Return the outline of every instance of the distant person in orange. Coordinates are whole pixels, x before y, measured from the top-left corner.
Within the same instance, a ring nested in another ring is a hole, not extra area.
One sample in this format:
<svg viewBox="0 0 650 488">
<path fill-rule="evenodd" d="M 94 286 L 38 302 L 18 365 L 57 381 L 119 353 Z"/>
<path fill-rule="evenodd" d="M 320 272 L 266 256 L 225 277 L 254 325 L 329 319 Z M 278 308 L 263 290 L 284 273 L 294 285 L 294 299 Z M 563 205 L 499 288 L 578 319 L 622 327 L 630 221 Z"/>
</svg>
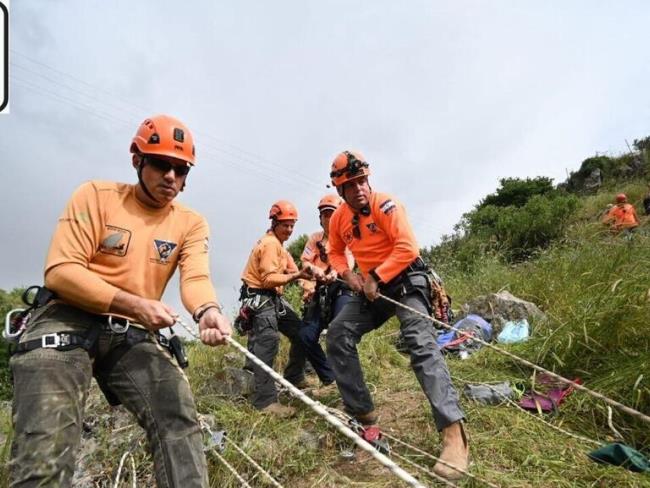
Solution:
<svg viewBox="0 0 650 488">
<path fill-rule="evenodd" d="M 464 415 L 460 407 L 457 393 L 451 381 L 448 369 L 436 343 L 433 324 L 427 318 L 380 298 L 378 292 L 427 316 L 433 312 L 431 270 L 420 257 L 419 248 L 403 206 L 390 195 L 373 191 L 368 181 L 369 165 L 360 152 L 344 151 L 336 156 L 331 167 L 330 179 L 345 202 L 332 215 L 329 226 L 329 259 L 334 270 L 343 278 L 350 289 L 361 295 L 352 297 L 330 324 L 327 339 L 328 356 L 346 411 L 365 427 L 363 432 L 375 432 L 378 419 L 370 393 L 363 377 L 357 346 L 364 335 L 380 327 L 392 316 L 396 316 L 400 324 L 400 332 L 411 358 L 411 366 L 431 406 L 437 429 L 441 432 L 442 442 L 441 462 L 436 463 L 434 470 L 438 475 L 450 480 L 460 479 L 468 466 L 468 445 L 462 422 Z M 357 273 L 350 268 L 345 248 L 351 251 L 361 273 Z"/>
<path fill-rule="evenodd" d="M 627 196 L 623 193 L 621 193 L 616 196 L 616 203 L 603 218 L 603 224 L 608 225 L 612 231 L 612 232 L 617 234 L 623 231 L 632 231 L 641 224 L 636 212 L 635 207 L 627 202 Z"/>
</svg>

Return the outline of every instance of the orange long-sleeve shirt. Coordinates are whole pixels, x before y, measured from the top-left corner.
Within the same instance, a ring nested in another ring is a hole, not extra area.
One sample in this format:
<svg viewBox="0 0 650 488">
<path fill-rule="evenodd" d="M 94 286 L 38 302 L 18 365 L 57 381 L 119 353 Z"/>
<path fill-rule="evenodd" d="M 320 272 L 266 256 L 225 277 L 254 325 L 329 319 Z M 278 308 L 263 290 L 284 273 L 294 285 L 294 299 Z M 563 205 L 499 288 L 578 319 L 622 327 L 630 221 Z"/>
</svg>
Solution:
<svg viewBox="0 0 650 488">
<path fill-rule="evenodd" d="M 159 300 L 176 268 L 180 268 L 181 300 L 190 313 L 208 302 L 216 302 L 216 295 L 209 276 L 208 246 L 209 232 L 208 224 L 201 215 L 177 202 L 173 202 L 161 209 L 147 207 L 136 198 L 134 185 L 113 182 L 91 181 L 80 186 L 72 196 L 59 220 L 50 245 L 45 267 L 45 285 L 59 295 L 62 300 L 90 312 L 106 313 L 119 289 L 144 298 Z"/>
<path fill-rule="evenodd" d="M 614 227 L 619 230 L 637 227 L 640 223 L 634 206 L 628 203 L 620 205 L 616 205 L 610 209 L 603 219 L 603 222 L 608 223 L 613 223 Z"/>
<path fill-rule="evenodd" d="M 370 214 L 366 216 L 353 210 L 348 204 L 344 203 L 332 215 L 329 226 L 329 256 L 330 262 L 339 275 L 350 269 L 345 254 L 345 247 L 350 249 L 363 275 L 367 276 L 370 271 L 374 270 L 382 282 L 387 282 L 394 278 L 419 256 L 419 247 L 406 215 L 404 207 L 397 201 L 387 194 L 371 192 L 369 204 Z M 354 237 L 353 217 L 358 215 L 358 227 L 360 238 Z"/>
<path fill-rule="evenodd" d="M 250 254 L 246 265 L 243 271 L 241 278 L 249 287 L 254 288 L 275 290 L 278 294 L 282 293 L 284 285 L 288 284 L 291 280 L 290 274 L 299 271 L 292 257 L 272 231 L 268 231 L 261 239 L 259 239 Z"/>
</svg>

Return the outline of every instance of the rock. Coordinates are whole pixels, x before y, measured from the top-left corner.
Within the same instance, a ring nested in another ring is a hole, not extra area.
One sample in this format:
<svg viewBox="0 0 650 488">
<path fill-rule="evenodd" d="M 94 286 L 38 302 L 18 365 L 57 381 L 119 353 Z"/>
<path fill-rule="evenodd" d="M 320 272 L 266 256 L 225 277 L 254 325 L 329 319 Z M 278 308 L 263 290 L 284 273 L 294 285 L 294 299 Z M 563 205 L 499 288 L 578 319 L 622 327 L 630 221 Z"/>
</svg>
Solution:
<svg viewBox="0 0 650 488">
<path fill-rule="evenodd" d="M 602 176 L 600 168 L 594 168 L 590 174 L 584 181 L 584 186 L 585 190 L 590 191 L 597 191 L 602 184 Z"/>
<path fill-rule="evenodd" d="M 221 372 L 216 375 L 216 383 L 213 385 L 217 393 L 227 396 L 231 396 L 238 397 L 250 395 L 253 391 L 254 385 L 252 372 L 250 372 L 241 368 L 225 367 Z"/>
<path fill-rule="evenodd" d="M 314 450 L 318 450 L 320 446 L 320 442 L 318 436 L 305 430 L 301 430 L 298 436 L 298 445 L 303 449 Z"/>
<path fill-rule="evenodd" d="M 470 314 L 475 314 L 479 315 L 490 322 L 496 333 L 500 332 L 507 321 L 527 319 L 532 326 L 534 322 L 546 321 L 546 315 L 534 304 L 516 297 L 507 291 L 503 291 L 498 293 L 480 296 L 461 306 L 461 313 L 458 320 Z"/>
</svg>

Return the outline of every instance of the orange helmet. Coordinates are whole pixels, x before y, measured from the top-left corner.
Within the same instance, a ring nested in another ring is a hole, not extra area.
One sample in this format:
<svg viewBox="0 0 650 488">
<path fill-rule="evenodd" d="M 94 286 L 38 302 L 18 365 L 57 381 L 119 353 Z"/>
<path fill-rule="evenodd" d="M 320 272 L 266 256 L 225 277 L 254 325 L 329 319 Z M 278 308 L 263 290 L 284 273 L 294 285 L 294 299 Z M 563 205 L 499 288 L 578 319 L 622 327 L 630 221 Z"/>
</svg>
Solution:
<svg viewBox="0 0 650 488">
<path fill-rule="evenodd" d="M 140 125 L 130 147 L 130 152 L 143 154 L 165 156 L 179 159 L 184 161 L 189 165 L 193 166 L 195 162 L 195 149 L 192 135 L 186 126 L 178 120 L 168 115 L 158 115 L 147 119 Z"/>
<path fill-rule="evenodd" d="M 291 220 L 298 220 L 298 214 L 297 210 L 294 205 L 290 202 L 285 200 L 281 200 L 274 203 L 271 208 L 269 212 L 269 218 L 276 221 Z"/>
<path fill-rule="evenodd" d="M 324 210 L 335 210 L 339 207 L 342 202 L 341 198 L 339 196 L 331 194 L 327 194 L 319 201 L 318 208 L 319 212 L 322 212 Z"/>
<path fill-rule="evenodd" d="M 336 156 L 332 164 L 330 174 L 332 185 L 338 187 L 351 180 L 370 175 L 369 166 L 364 157 L 360 152 L 354 151 L 344 151 Z"/>
<path fill-rule="evenodd" d="M 627 197 L 626 194 L 622 193 L 621 193 L 616 196 L 616 202 L 619 203 L 623 203 L 627 201 Z"/>
</svg>

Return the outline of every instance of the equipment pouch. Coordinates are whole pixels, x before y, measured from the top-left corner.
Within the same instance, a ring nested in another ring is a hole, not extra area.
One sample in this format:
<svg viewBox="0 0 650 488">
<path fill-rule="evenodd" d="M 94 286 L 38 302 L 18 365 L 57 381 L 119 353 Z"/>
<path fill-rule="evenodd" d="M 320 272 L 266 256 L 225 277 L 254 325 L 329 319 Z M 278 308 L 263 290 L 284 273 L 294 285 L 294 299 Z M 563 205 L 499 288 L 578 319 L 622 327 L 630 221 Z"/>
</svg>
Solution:
<svg viewBox="0 0 650 488">
<path fill-rule="evenodd" d="M 242 305 L 237 316 L 234 321 L 233 326 L 236 331 L 238 335 L 243 336 L 247 335 L 252 328 L 252 320 L 254 312 L 252 308 L 246 305 Z"/>
<path fill-rule="evenodd" d="M 178 336 L 174 334 L 169 339 L 169 349 L 179 365 L 183 370 L 189 366 L 189 360 L 186 354 L 184 346 L 181 340 Z"/>
</svg>

